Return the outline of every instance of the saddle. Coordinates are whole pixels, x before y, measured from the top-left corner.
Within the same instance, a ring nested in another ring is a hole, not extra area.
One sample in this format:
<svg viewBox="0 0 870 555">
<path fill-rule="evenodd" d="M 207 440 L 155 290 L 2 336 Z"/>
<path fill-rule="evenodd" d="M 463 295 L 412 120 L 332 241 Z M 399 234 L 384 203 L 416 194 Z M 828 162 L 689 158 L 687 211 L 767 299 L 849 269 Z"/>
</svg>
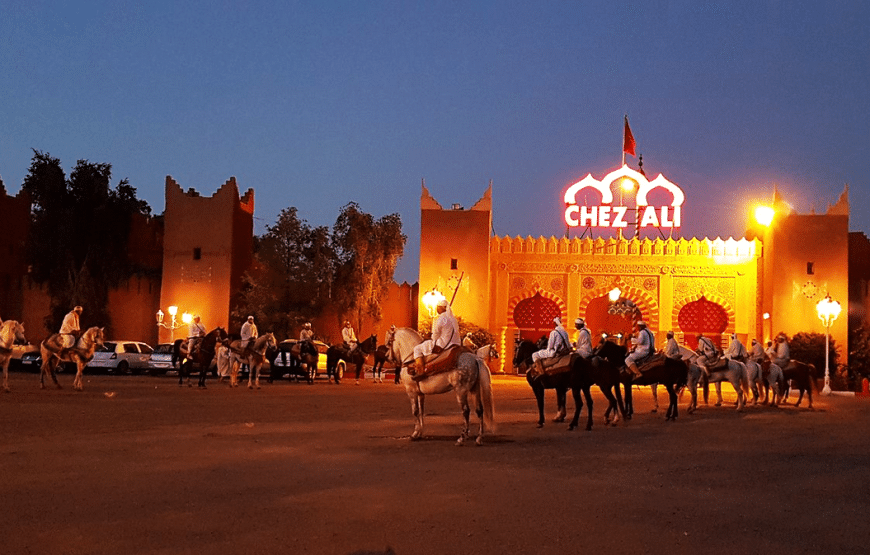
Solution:
<svg viewBox="0 0 870 555">
<path fill-rule="evenodd" d="M 665 364 L 666 356 L 662 353 L 656 353 L 642 360 L 640 364 L 638 364 L 638 370 L 642 373 L 648 370 L 661 366 Z"/>
<path fill-rule="evenodd" d="M 458 345 L 454 345 L 443 351 L 437 354 L 428 355 L 424 360 L 425 364 L 425 374 L 427 377 L 436 374 L 446 372 L 455 368 L 459 356 L 463 353 L 473 353 L 470 349 Z"/>
<path fill-rule="evenodd" d="M 569 352 L 566 354 L 557 354 L 557 356 L 542 360 L 542 364 L 544 368 L 545 374 L 551 375 L 560 373 L 569 370 L 574 356 L 577 354 Z"/>
</svg>

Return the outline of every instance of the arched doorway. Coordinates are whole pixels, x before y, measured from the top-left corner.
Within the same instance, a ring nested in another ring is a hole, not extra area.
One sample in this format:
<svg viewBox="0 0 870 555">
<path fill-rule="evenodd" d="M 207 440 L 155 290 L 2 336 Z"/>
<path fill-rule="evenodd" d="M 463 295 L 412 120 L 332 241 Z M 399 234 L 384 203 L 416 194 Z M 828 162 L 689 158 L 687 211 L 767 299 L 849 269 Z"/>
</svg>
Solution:
<svg viewBox="0 0 870 555">
<path fill-rule="evenodd" d="M 561 315 L 560 307 L 556 301 L 544 297 L 538 292 L 534 296 L 521 300 L 515 307 L 513 313 L 513 320 L 519 330 L 520 338 L 536 341 L 543 335 L 547 336 L 553 328 L 553 318 Z"/>
<path fill-rule="evenodd" d="M 640 311 L 630 312 L 622 312 L 611 310 L 611 302 L 606 294 L 589 301 L 584 318 L 592 336 L 593 344 L 597 344 L 598 339 L 605 333 L 612 338 L 621 334 L 624 338 L 633 333 L 636 322 L 642 318 Z M 626 299 L 621 299 L 617 302 L 622 302 Z"/>
<path fill-rule="evenodd" d="M 686 304 L 678 313 L 678 324 L 684 335 L 684 343 L 692 349 L 697 349 L 697 334 L 702 333 L 713 341 L 714 345 L 721 346 L 721 338 L 728 325 L 728 316 L 726 310 L 718 304 L 701 297 L 697 300 Z"/>
</svg>

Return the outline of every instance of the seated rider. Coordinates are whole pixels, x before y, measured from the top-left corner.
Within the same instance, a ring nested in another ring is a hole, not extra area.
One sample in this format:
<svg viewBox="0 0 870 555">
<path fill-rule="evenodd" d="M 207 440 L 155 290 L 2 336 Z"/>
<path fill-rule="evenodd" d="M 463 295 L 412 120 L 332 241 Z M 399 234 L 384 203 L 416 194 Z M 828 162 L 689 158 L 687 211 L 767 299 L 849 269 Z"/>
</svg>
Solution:
<svg viewBox="0 0 870 555">
<path fill-rule="evenodd" d="M 543 359 L 561 356 L 571 351 L 571 344 L 567 332 L 562 326 L 560 317 L 553 318 L 554 328 L 550 333 L 548 340 L 547 347 L 532 354 L 532 360 L 535 367 L 535 379 L 539 378 L 545 374 L 543 363 Z"/>
<path fill-rule="evenodd" d="M 357 338 L 349 320 L 346 320 L 345 323 L 344 328 L 342 328 L 342 339 L 345 345 L 348 349 L 350 353 L 355 350 L 357 346 L 358 342 Z"/>
<path fill-rule="evenodd" d="M 757 339 L 752 339 L 751 346 L 750 359 L 759 364 L 761 364 L 764 360 L 766 355 L 765 354 L 763 347 L 760 342 L 757 341 Z"/>
<path fill-rule="evenodd" d="M 465 336 L 462 342 L 462 345 L 473 352 L 477 352 L 477 346 L 474 342 L 472 338 L 472 332 L 468 332 Z"/>
<path fill-rule="evenodd" d="M 206 334 L 205 326 L 201 322 L 200 315 L 195 315 L 192 322 L 189 324 L 188 339 L 188 356 L 193 356 L 194 351 L 198 349 Z"/>
<path fill-rule="evenodd" d="M 786 337 L 784 333 L 780 333 L 777 338 L 777 342 L 775 346 L 774 357 L 772 357 L 772 362 L 784 370 L 787 368 L 790 362 L 790 348 Z"/>
<path fill-rule="evenodd" d="M 741 362 L 745 362 L 748 358 L 748 353 L 745 347 L 737 337 L 736 333 L 731 333 L 731 342 L 727 350 L 725 351 L 724 356 L 727 358 Z"/>
<path fill-rule="evenodd" d="M 638 363 L 643 361 L 654 354 L 654 344 L 655 340 L 652 332 L 648 329 L 645 321 L 640 320 L 637 322 L 638 332 L 636 346 L 634 350 L 626 356 L 625 364 L 633 375 L 633 379 L 639 379 L 643 376 L 638 367 Z"/>
<path fill-rule="evenodd" d="M 668 331 L 666 344 L 663 350 L 663 354 L 667 357 L 673 359 L 682 359 L 682 353 L 679 346 L 675 340 L 673 331 Z"/>
<path fill-rule="evenodd" d="M 577 339 L 574 345 L 575 350 L 582 358 L 588 358 L 592 356 L 592 348 L 591 335 L 589 329 L 586 327 L 584 319 L 578 317 L 575 321 L 575 327 L 578 331 Z"/>
<path fill-rule="evenodd" d="M 695 353 L 699 356 L 696 360 L 696 364 L 704 370 L 705 374 L 709 375 L 709 367 L 718 362 L 719 358 L 718 351 L 712 341 L 701 333 L 697 333 L 698 346 Z"/>
<path fill-rule="evenodd" d="M 431 338 L 414 347 L 413 354 L 415 362 L 413 381 L 420 381 L 427 378 L 425 358 L 431 354 L 437 354 L 451 347 L 460 345 L 458 322 L 454 316 L 447 300 L 443 299 L 438 302 L 436 309 L 437 315 L 433 322 Z"/>
</svg>

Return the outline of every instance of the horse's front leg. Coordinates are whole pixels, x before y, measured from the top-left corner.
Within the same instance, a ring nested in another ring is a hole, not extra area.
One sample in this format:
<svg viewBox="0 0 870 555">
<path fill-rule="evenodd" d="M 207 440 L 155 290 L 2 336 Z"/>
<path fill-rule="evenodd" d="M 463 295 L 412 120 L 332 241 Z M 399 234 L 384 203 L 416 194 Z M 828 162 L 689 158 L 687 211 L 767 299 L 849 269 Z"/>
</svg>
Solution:
<svg viewBox="0 0 870 555">
<path fill-rule="evenodd" d="M 460 406 L 463 418 L 463 426 L 461 434 L 456 443 L 457 446 L 462 446 L 469 435 L 470 417 L 470 407 L 468 401 L 468 391 L 464 391 L 461 393 L 457 392 L 457 400 Z"/>
<path fill-rule="evenodd" d="M 654 408 L 650 411 L 653 413 L 657 413 L 659 406 L 657 394 L 657 390 L 658 384 L 652 384 L 651 387 L 651 391 L 654 403 Z"/>
<path fill-rule="evenodd" d="M 412 413 L 415 418 L 415 428 L 410 438 L 412 440 L 417 440 L 421 439 L 423 434 L 424 414 L 424 396 L 419 393 L 412 395 L 411 399 Z"/>
<path fill-rule="evenodd" d="M 3 387 L 5 392 L 9 393 L 10 389 L 8 385 L 8 370 L 10 362 L 10 358 L 6 358 L 3 369 Z"/>
<path fill-rule="evenodd" d="M 723 401 L 721 390 L 721 381 L 719 381 L 715 383 L 715 384 L 717 396 L 718 401 L 714 405 L 718 407 L 722 405 Z"/>
<path fill-rule="evenodd" d="M 475 442 L 477 446 L 482 445 L 483 441 L 483 436 L 485 431 L 484 418 L 484 410 L 482 398 L 482 394 L 478 385 L 478 391 L 475 397 L 476 409 L 475 411 L 478 418 L 479 424 L 479 430 L 478 435 Z"/>
<path fill-rule="evenodd" d="M 78 391 L 83 391 L 83 378 L 82 378 L 84 366 L 85 366 L 84 362 L 80 360 L 76 362 L 77 366 L 77 373 L 74 382 L 74 389 Z"/>
<path fill-rule="evenodd" d="M 542 428 L 545 422 L 544 409 L 544 400 L 545 392 L 543 386 L 542 387 L 539 382 L 532 386 L 533 392 L 535 396 L 539 414 L 539 418 L 537 424 L 537 428 Z"/>
<path fill-rule="evenodd" d="M 668 393 L 669 401 L 669 405 L 666 416 L 666 420 L 676 420 L 678 413 L 678 401 L 676 391 L 672 384 L 668 383 L 665 387 L 666 387 Z"/>
<path fill-rule="evenodd" d="M 557 404 L 557 412 L 552 421 L 556 423 L 564 422 L 567 412 L 566 404 L 567 394 L 567 388 L 559 386 L 555 388 Z"/>
</svg>

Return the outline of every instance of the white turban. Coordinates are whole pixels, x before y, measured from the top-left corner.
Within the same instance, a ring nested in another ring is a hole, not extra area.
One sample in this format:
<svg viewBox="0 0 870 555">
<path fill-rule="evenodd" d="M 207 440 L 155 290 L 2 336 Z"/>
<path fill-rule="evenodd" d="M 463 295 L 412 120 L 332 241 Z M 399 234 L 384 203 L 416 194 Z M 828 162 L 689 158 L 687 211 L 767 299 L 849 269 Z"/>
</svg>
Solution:
<svg viewBox="0 0 870 555">
<path fill-rule="evenodd" d="M 553 320 L 554 323 L 558 325 L 561 325 L 561 321 L 560 317 L 556 316 Z"/>
<path fill-rule="evenodd" d="M 449 305 L 448 301 L 445 299 L 441 299 L 437 304 L 437 306 L 442 307 L 448 307 Z"/>
</svg>

